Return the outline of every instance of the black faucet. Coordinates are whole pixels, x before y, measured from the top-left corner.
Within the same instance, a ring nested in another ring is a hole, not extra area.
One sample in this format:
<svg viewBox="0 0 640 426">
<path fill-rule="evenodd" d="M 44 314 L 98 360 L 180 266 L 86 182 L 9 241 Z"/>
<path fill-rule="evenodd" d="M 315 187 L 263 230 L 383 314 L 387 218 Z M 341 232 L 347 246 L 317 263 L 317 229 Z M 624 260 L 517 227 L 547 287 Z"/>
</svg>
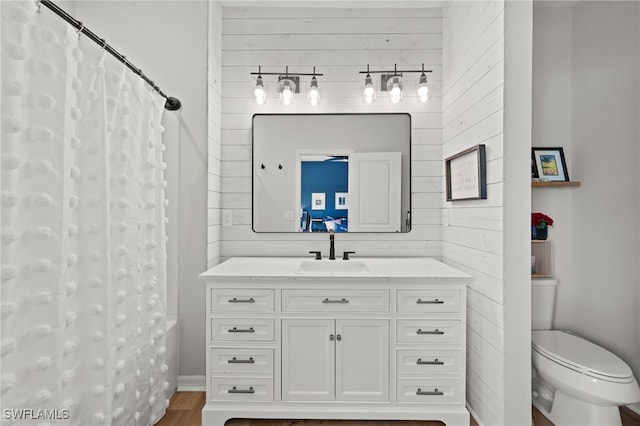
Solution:
<svg viewBox="0 0 640 426">
<path fill-rule="evenodd" d="M 334 235 L 332 231 L 330 231 L 330 245 L 329 256 L 329 260 L 335 260 L 335 248 Z"/>
</svg>

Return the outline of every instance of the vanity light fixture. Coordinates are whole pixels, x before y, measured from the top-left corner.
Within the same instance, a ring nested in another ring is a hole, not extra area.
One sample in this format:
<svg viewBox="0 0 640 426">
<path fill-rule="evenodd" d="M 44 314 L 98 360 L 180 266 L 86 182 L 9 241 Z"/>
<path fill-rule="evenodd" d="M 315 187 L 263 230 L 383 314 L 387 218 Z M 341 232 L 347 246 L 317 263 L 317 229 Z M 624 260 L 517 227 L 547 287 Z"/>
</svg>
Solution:
<svg viewBox="0 0 640 426">
<path fill-rule="evenodd" d="M 280 97 L 281 103 L 286 106 L 292 105 L 295 93 L 299 93 L 300 89 L 300 76 L 312 76 L 307 92 L 307 99 L 310 105 L 315 106 L 319 103 L 320 95 L 317 76 L 322 76 L 323 74 L 315 72 L 315 66 L 312 73 L 289 73 L 287 65 L 285 68 L 285 73 L 262 72 L 260 65 L 258 72 L 252 72 L 251 75 L 257 75 L 256 83 L 254 89 L 254 96 L 257 104 L 264 104 L 266 101 L 266 92 L 262 76 L 265 75 L 278 75 L 277 91 Z"/>
<path fill-rule="evenodd" d="M 362 74 L 366 74 L 365 80 L 362 86 L 363 101 L 366 103 L 371 103 L 375 101 L 375 96 L 376 92 L 371 73 L 386 74 L 386 84 L 381 84 L 381 90 L 388 91 L 391 103 L 399 103 L 403 96 L 403 73 L 421 73 L 417 86 L 418 101 L 425 104 L 429 99 L 429 89 L 426 74 L 433 70 L 425 70 L 423 64 L 421 70 L 398 70 L 396 63 L 392 71 L 385 70 L 375 71 L 371 71 L 367 63 L 367 70 L 358 72 Z"/>
</svg>

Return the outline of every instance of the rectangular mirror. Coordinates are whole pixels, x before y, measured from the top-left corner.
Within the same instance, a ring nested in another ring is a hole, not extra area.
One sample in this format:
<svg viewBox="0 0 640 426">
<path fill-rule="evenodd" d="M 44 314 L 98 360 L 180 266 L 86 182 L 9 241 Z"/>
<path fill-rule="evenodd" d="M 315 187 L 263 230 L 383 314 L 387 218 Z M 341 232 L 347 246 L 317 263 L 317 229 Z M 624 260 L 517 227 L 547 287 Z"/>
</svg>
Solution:
<svg viewBox="0 0 640 426">
<path fill-rule="evenodd" d="M 254 114 L 252 123 L 253 155 L 253 232 L 387 232 L 409 232 L 411 228 L 411 115 L 404 113 L 380 113 L 376 114 Z"/>
<path fill-rule="evenodd" d="M 409 232 L 411 211 L 411 116 L 407 113 L 377 113 L 371 114 L 254 114 L 252 123 L 253 161 L 252 229 L 256 232 Z"/>
</svg>

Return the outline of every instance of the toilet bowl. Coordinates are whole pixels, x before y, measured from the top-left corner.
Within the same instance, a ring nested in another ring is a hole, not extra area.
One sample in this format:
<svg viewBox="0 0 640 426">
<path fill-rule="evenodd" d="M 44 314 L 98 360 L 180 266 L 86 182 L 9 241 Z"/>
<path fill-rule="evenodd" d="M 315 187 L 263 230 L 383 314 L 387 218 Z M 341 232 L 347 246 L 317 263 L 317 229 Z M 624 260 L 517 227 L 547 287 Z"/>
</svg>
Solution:
<svg viewBox="0 0 640 426">
<path fill-rule="evenodd" d="M 533 330 L 532 335 L 532 361 L 534 372 L 533 404 L 557 426 L 572 425 L 580 426 L 597 425 L 617 426 L 621 424 L 618 406 L 640 401 L 640 390 L 629 366 L 617 356 L 605 349 L 581 337 L 559 330 Z"/>
</svg>

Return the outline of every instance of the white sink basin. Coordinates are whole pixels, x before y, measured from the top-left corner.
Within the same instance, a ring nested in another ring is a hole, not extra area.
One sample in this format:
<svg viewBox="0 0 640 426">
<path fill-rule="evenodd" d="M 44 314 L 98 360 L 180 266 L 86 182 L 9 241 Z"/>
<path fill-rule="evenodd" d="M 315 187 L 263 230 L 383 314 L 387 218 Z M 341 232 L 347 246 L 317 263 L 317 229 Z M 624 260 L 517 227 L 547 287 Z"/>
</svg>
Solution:
<svg viewBox="0 0 640 426">
<path fill-rule="evenodd" d="M 302 261 L 299 268 L 299 272 L 304 273 L 325 273 L 329 275 L 336 274 L 350 274 L 369 273 L 371 272 L 367 265 L 363 261 L 351 260 L 311 260 L 307 261 Z"/>
</svg>

